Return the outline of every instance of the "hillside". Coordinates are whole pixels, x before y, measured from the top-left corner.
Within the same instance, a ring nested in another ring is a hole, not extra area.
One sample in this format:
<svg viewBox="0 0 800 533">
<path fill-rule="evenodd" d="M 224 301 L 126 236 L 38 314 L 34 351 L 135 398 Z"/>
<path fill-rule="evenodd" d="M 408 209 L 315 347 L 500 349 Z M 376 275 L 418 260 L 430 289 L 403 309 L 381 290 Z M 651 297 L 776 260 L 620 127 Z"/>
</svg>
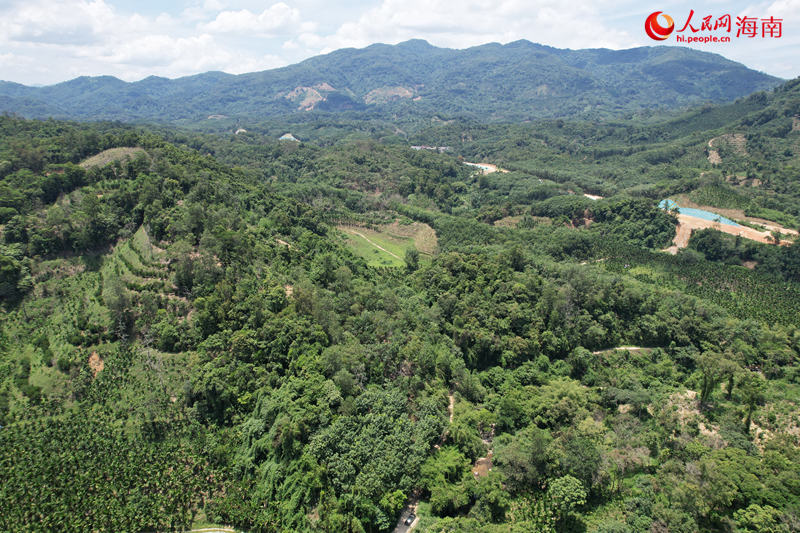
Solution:
<svg viewBox="0 0 800 533">
<path fill-rule="evenodd" d="M 657 206 L 663 198 L 797 226 L 800 89 L 796 80 L 721 106 L 707 106 L 663 120 L 543 120 L 528 124 L 458 120 L 428 124 L 405 138 L 386 122 L 332 117 L 299 123 L 258 122 L 239 135 L 204 135 L 174 129 L 0 118 L 0 479 L 0 531 L 167 531 L 224 523 L 246 531 L 389 531 L 416 504 L 419 531 L 686 532 L 790 533 L 800 522 L 800 317 L 800 247 L 748 242 L 710 230 L 692 233 L 686 248 L 673 255 L 662 252 L 676 235 L 676 217 Z M 366 81 L 360 93 L 375 102 L 405 95 L 400 89 L 375 92 Z M 494 164 L 510 172 L 483 173 L 464 161 Z M 296 132 L 305 142 L 278 142 L 276 132 Z M 449 151 L 413 150 L 411 145 L 450 146 Z"/>
<path fill-rule="evenodd" d="M 485 121 L 522 120 L 550 117 L 610 117 L 645 109 L 672 109 L 705 102 L 725 102 L 776 85 L 781 81 L 714 54 L 678 47 L 646 47 L 616 51 L 604 49 L 578 50 L 558 49 L 521 40 L 506 45 L 488 44 L 463 50 L 437 48 L 424 41 L 414 40 L 393 46 L 378 44 L 362 49 L 343 49 L 284 68 L 235 76 L 216 71 L 173 80 L 151 77 L 130 84 L 112 77 L 83 77 L 48 87 L 35 88 L 0 81 L 0 110 L 29 117 L 135 121 L 201 121 L 208 117 L 258 119 L 275 116 L 355 113 L 359 116 L 457 116 Z"/>
</svg>

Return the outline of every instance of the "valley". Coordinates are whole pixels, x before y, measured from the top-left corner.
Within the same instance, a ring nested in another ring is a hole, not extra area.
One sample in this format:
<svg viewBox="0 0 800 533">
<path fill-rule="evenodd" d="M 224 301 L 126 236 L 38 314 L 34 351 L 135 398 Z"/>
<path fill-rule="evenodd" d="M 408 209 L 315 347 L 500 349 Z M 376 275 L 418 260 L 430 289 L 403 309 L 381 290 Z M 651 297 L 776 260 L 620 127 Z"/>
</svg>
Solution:
<svg viewBox="0 0 800 533">
<path fill-rule="evenodd" d="M 619 50 L 561 50 L 523 41 L 452 50 L 410 41 L 335 52 L 280 69 L 235 76 L 215 72 L 175 81 L 149 78 L 133 83 L 85 77 L 47 88 L 0 85 L 0 102 L 15 113 L 0 118 L 0 531 L 349 531 L 610 533 L 667 532 L 791 533 L 800 524 L 800 184 L 799 78 L 784 82 L 711 54 L 665 46 Z M 644 72 L 657 63 L 678 79 L 697 68 L 707 69 L 709 79 L 682 91 Z M 474 74 L 476 64 L 492 64 L 499 78 L 508 75 L 502 98 Z"/>
</svg>

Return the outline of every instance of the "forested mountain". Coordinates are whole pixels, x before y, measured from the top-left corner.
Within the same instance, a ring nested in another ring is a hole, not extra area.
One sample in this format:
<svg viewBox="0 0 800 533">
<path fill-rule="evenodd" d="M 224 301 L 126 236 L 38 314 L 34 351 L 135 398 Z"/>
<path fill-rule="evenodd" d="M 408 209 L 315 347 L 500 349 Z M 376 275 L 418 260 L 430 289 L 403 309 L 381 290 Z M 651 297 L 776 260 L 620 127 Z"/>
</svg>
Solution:
<svg viewBox="0 0 800 533">
<path fill-rule="evenodd" d="M 177 531 L 222 524 L 246 531 L 388 532 L 414 508 L 416 532 L 673 532 L 790 533 L 800 530 L 800 246 L 793 230 L 800 229 L 800 79 L 771 90 L 667 117 L 489 122 L 484 114 L 446 121 L 419 120 L 411 133 L 401 132 L 386 116 L 306 112 L 278 119 L 242 118 L 238 135 L 109 123 L 81 123 L 0 116 L 0 531 Z M 486 55 L 532 50 L 574 62 L 628 57 L 631 72 L 643 61 L 663 61 L 678 49 L 567 52 L 520 43 L 461 51 Z M 669 248 L 687 225 L 680 213 L 658 207 L 664 199 L 734 219 L 744 228 L 774 228 L 772 241 L 724 233 L 716 221 Z M 332 54 L 308 63 L 335 88 L 350 85 L 347 69 L 319 66 L 357 54 L 456 54 L 415 42 Z M 85 103 L 98 98 L 91 87 L 117 86 L 137 101 L 136 85 L 109 79 L 82 79 Z M 375 71 L 350 88 L 353 102 L 395 68 L 371 61 Z M 176 82 L 153 79 L 140 82 L 163 91 L 163 110 Z M 23 87 L 7 84 L 7 96 L 41 106 Z M 423 100 L 384 104 L 400 113 Z M 220 85 L 247 78 L 219 75 L 212 78 Z M 464 162 L 497 164 L 490 174 Z M 276 140 L 290 130 L 304 142 Z M 203 87 L 204 75 L 181 81 Z"/>
<path fill-rule="evenodd" d="M 488 44 L 463 50 L 437 48 L 418 39 L 393 46 L 378 44 L 362 49 L 344 49 L 283 68 L 235 76 L 213 72 L 173 80 L 151 77 L 130 84 L 112 77 L 83 77 L 48 87 L 35 88 L 7 82 L 0 83 L 0 111 L 10 111 L 29 117 L 92 120 L 155 121 L 200 120 L 216 114 L 251 119 L 296 113 L 349 111 L 384 116 L 407 115 L 471 117 L 482 121 L 521 120 L 548 117 L 606 117 L 643 109 L 671 109 L 704 102 L 728 101 L 778 84 L 779 80 L 717 55 L 680 47 L 645 47 L 615 51 L 606 49 L 564 50 L 520 40 L 506 45 Z"/>
</svg>

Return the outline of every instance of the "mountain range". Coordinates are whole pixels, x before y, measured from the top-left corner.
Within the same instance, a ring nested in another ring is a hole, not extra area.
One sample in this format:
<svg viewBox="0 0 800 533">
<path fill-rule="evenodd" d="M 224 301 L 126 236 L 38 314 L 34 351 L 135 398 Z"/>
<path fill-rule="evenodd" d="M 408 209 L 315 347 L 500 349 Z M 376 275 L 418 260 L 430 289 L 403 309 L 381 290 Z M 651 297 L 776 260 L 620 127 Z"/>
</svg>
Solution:
<svg viewBox="0 0 800 533">
<path fill-rule="evenodd" d="M 343 49 L 282 68 L 240 75 L 212 72 L 174 79 L 151 77 L 131 83 L 110 76 L 82 77 L 46 87 L 31 87 L 11 82 L 0 82 L 0 110 L 34 118 L 48 117 L 85 120 L 151 121 L 202 120 L 229 117 L 263 118 L 317 112 L 353 112 L 386 116 L 443 115 L 494 121 L 568 117 L 605 118 L 643 109 L 673 109 L 706 102 L 724 102 L 778 85 L 781 80 L 718 55 L 680 47 L 642 47 L 623 50 L 595 49 L 575 50 L 559 49 L 522 40 L 503 45 L 492 43 L 461 50 L 435 47 L 420 39 L 393 45 L 375 44 L 362 49 Z"/>
</svg>

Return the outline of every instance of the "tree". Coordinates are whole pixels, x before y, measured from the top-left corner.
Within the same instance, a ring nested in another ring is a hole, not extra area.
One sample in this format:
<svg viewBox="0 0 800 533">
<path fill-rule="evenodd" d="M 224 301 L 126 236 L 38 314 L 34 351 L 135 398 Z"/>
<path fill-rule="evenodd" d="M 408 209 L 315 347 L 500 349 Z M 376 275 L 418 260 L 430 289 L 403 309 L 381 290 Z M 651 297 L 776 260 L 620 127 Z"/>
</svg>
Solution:
<svg viewBox="0 0 800 533">
<path fill-rule="evenodd" d="M 543 486 L 546 480 L 546 474 L 552 453 L 550 449 L 552 438 L 548 430 L 539 429 L 534 424 L 520 431 L 513 437 L 507 434 L 499 436 L 495 441 L 494 460 L 506 476 L 510 487 L 520 491 L 528 490 Z"/>
<path fill-rule="evenodd" d="M 419 251 L 413 247 L 406 250 L 404 259 L 405 259 L 406 268 L 409 272 L 413 272 L 417 270 L 419 266 Z"/>
<path fill-rule="evenodd" d="M 564 530 L 563 525 L 569 520 L 571 514 L 579 507 L 585 504 L 587 495 L 586 489 L 580 481 L 571 475 L 568 475 L 552 480 L 547 490 L 547 497 L 550 502 L 550 508 L 557 523 L 562 524 L 562 527 L 557 529 L 560 531 Z"/>
<path fill-rule="evenodd" d="M 722 381 L 722 380 L 736 372 L 738 368 L 736 362 L 729 359 L 725 356 L 715 351 L 704 351 L 697 359 L 696 364 L 701 373 L 701 387 L 700 402 L 704 405 L 708 403 L 714 390 Z"/>
<path fill-rule="evenodd" d="M 742 400 L 747 409 L 747 413 L 745 421 L 745 430 L 749 433 L 753 413 L 758 405 L 764 402 L 766 390 L 766 381 L 760 373 L 748 371 L 740 377 L 739 389 Z"/>
<path fill-rule="evenodd" d="M 127 333 L 132 321 L 131 309 L 130 308 L 131 303 L 123 282 L 118 272 L 114 271 L 105 276 L 102 295 L 105 303 L 111 312 L 113 322 L 117 334 L 120 338 Z"/>
<path fill-rule="evenodd" d="M 738 510 L 734 513 L 734 520 L 739 530 L 743 533 L 789 533 L 790 530 L 788 524 L 781 524 L 782 513 L 777 509 L 768 505 L 761 506 L 756 504 L 752 504 L 746 508 Z"/>
</svg>

